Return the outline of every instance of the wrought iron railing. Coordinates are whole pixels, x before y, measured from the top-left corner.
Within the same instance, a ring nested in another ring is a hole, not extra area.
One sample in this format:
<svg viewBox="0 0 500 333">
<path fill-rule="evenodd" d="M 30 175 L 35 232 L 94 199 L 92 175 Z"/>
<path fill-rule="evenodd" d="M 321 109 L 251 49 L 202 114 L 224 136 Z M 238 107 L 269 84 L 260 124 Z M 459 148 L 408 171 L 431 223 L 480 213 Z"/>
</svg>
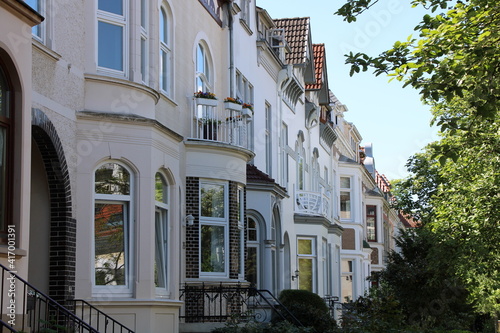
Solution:
<svg viewBox="0 0 500 333">
<path fill-rule="evenodd" d="M 234 285 L 221 283 L 217 285 L 207 285 L 203 283 L 201 284 L 186 284 L 180 291 L 180 299 L 184 301 L 184 306 L 181 310 L 180 319 L 186 323 L 219 322 L 225 322 L 236 316 L 241 321 L 247 321 L 268 322 L 275 318 L 288 321 L 298 326 L 303 326 L 297 318 L 268 290 L 261 290 L 251 287 L 245 287 L 238 284 Z"/>
<path fill-rule="evenodd" d="M 78 299 L 73 300 L 74 304 L 74 311 L 76 315 L 82 318 L 92 326 L 97 328 L 101 333 L 134 333 L 133 330 L 128 328 L 94 306 L 84 300 Z"/>
<path fill-rule="evenodd" d="M 253 111 L 248 109 L 242 109 L 240 105 L 234 105 L 238 109 L 234 109 L 224 106 L 224 103 L 220 103 L 216 100 L 210 99 L 194 99 L 193 117 L 191 138 L 201 140 L 224 143 L 245 148 L 249 148 L 248 127 L 252 117 Z"/>
<path fill-rule="evenodd" d="M 1 271 L 0 294 L 0 318 L 7 318 L 6 326 L 14 331 L 44 332 L 83 332 L 100 333 L 73 313 L 48 296 L 44 294 L 16 274 L 0 264 Z"/>
<path fill-rule="evenodd" d="M 2 320 L 0 320 L 0 332 L 2 333 L 6 332 L 4 333 L 12 332 L 16 333 L 18 332 L 14 329 L 8 324 Z"/>
</svg>

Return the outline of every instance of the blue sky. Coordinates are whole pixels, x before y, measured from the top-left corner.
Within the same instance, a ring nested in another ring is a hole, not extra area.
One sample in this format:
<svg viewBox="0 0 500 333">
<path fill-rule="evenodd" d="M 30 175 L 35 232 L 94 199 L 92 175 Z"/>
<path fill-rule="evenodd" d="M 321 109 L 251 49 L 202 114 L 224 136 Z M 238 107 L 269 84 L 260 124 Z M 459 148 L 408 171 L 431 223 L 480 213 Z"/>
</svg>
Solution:
<svg viewBox="0 0 500 333">
<path fill-rule="evenodd" d="M 349 77 L 350 66 L 346 65 L 344 54 L 351 52 L 363 52 L 374 56 L 391 47 L 396 40 L 404 40 L 413 33 L 413 28 L 419 23 L 423 13 L 422 9 L 410 8 L 409 1 L 395 0 L 381 0 L 361 16 L 353 23 L 345 23 L 340 16 L 332 15 L 344 1 L 318 0 L 257 0 L 257 5 L 267 10 L 272 18 L 310 17 L 313 43 L 325 43 L 326 49 L 329 87 L 339 99 L 349 110 L 345 115 L 346 120 L 355 124 L 363 138 L 362 144 L 372 142 L 376 169 L 390 179 L 404 178 L 407 174 L 405 164 L 409 157 L 418 152 L 427 144 L 437 139 L 437 130 L 429 125 L 431 118 L 429 107 L 422 104 L 418 93 L 410 87 L 403 89 L 401 83 L 394 81 L 389 83 L 389 78 L 383 75 L 376 77 L 370 71 Z"/>
</svg>

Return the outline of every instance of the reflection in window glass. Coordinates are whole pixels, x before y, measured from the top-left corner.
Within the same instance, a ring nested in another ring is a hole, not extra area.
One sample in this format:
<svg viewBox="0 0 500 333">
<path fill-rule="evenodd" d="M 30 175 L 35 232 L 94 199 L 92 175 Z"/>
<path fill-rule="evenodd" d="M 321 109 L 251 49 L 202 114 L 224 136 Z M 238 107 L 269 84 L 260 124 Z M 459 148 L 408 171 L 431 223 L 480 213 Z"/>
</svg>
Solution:
<svg viewBox="0 0 500 333">
<path fill-rule="evenodd" d="M 127 218 L 126 213 L 126 205 L 119 203 L 115 204 L 95 203 L 95 228 L 94 233 L 95 255 L 95 285 L 125 285 L 125 270 L 126 266 L 125 253 L 125 241 L 124 230 Z"/>
<path fill-rule="evenodd" d="M 95 193 L 103 194 L 130 195 L 130 175 L 128 171 L 123 167 L 117 164 L 113 163 L 108 163 L 101 166 L 95 173 Z"/>
<path fill-rule="evenodd" d="M 201 225 L 201 271 L 206 272 L 221 273 L 225 272 L 225 226 L 205 225 Z"/>
<path fill-rule="evenodd" d="M 220 184 L 209 184 L 205 183 L 200 185 L 201 189 L 200 188 L 201 194 L 200 193 L 201 201 L 201 216 L 205 217 L 220 218 L 225 218 L 224 195 L 225 197 L 224 189 L 224 185 Z"/>
<path fill-rule="evenodd" d="M 99 21 L 98 24 L 98 48 L 99 52 L 98 57 L 98 66 L 112 69 L 120 71 L 124 70 L 123 61 L 123 55 L 124 51 L 123 44 L 123 27 L 105 22 Z"/>
<path fill-rule="evenodd" d="M 168 208 L 169 210 L 168 201 L 169 196 L 168 193 L 168 188 L 166 180 L 160 173 L 156 173 L 155 178 L 155 264 L 154 269 L 155 287 L 163 289 L 167 289 L 168 281 Z"/>
<path fill-rule="evenodd" d="M 118 15 L 123 15 L 123 0 L 99 0 L 98 3 L 98 9 L 104 11 Z"/>
</svg>

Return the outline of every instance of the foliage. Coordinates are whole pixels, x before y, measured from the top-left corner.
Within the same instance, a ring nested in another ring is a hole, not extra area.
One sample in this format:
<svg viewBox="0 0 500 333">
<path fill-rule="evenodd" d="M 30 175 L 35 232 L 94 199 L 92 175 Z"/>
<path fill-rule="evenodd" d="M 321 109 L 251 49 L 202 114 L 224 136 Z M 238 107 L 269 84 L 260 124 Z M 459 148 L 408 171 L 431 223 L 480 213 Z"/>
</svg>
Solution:
<svg viewBox="0 0 500 333">
<path fill-rule="evenodd" d="M 361 53 L 347 55 L 346 63 L 351 65 L 351 74 L 373 68 L 375 75 L 385 74 L 415 88 L 426 102 L 450 102 L 455 98 L 461 98 L 468 93 L 475 98 L 467 100 L 467 104 L 474 114 L 483 119 L 493 119 L 499 112 L 498 100 L 500 96 L 499 72 L 500 68 L 500 32 L 497 27 L 500 23 L 500 7 L 494 2 L 487 0 L 465 0 L 461 1 L 443 0 L 412 0 L 413 7 L 422 6 L 430 11 L 414 29 L 419 38 L 409 36 L 406 41 L 396 41 L 392 48 L 374 57 Z M 348 0 L 336 13 L 349 22 L 355 21 L 356 16 L 375 4 L 378 0 Z M 447 126 L 451 124 L 447 118 L 441 118 L 441 124 Z M 443 12 L 436 15 L 438 9 Z"/>
<path fill-rule="evenodd" d="M 224 102 L 228 102 L 241 105 L 242 103 L 243 105 L 243 101 L 241 99 L 237 98 L 230 97 L 226 97 L 224 100 Z"/>
<path fill-rule="evenodd" d="M 281 303 L 299 320 L 301 324 L 307 327 L 313 327 L 316 332 L 324 332 L 336 326 L 335 321 L 331 318 L 328 307 L 322 298 L 316 294 L 306 290 L 296 290 L 289 289 L 281 291 L 281 292 L 278 298 Z"/>
<path fill-rule="evenodd" d="M 215 94 L 210 92 L 205 92 L 199 91 L 194 93 L 194 97 L 197 98 L 213 99 L 217 99 Z"/>
<path fill-rule="evenodd" d="M 219 328 L 212 330 L 213 333 L 313 333 L 313 328 L 299 327 L 295 326 L 287 321 L 283 321 L 275 323 L 260 323 L 252 321 L 240 322 L 237 318 L 233 318 L 233 320 L 226 322 L 225 327 Z"/>
</svg>

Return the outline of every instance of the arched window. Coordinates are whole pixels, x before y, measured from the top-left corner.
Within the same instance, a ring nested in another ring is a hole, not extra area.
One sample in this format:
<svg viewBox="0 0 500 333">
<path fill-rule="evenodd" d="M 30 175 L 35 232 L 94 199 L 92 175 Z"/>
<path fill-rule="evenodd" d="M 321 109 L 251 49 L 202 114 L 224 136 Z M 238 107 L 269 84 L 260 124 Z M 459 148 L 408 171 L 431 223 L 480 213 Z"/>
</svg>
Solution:
<svg viewBox="0 0 500 333">
<path fill-rule="evenodd" d="M 95 172 L 94 186 L 95 190 L 94 241 L 94 285 L 98 288 L 106 285 L 106 292 L 113 290 L 117 292 L 130 292 L 131 288 L 130 276 L 132 276 L 131 265 L 131 224 L 133 220 L 132 207 L 132 181 L 130 172 L 122 165 L 112 162 L 107 162 L 99 167 Z"/>
<path fill-rule="evenodd" d="M 155 267 L 154 273 L 155 277 L 155 286 L 157 289 L 157 293 L 164 294 L 168 289 L 168 247 L 169 241 L 168 226 L 169 196 L 168 185 L 163 175 L 159 173 L 156 173 L 155 180 Z"/>
<path fill-rule="evenodd" d="M 172 73 L 172 35 L 171 28 L 172 30 L 171 17 L 168 8 L 163 4 L 160 9 L 160 22 L 159 26 L 160 32 L 160 76 L 159 80 L 160 84 L 160 90 L 167 95 L 171 95 L 171 88 L 172 84 L 171 82 L 173 78 Z"/>
<path fill-rule="evenodd" d="M 11 182 L 12 160 L 11 156 L 12 152 L 12 142 L 13 135 L 12 131 L 13 129 L 11 109 L 12 108 L 11 101 L 12 89 L 1 66 L 0 67 L 0 224 L 1 242 L 6 242 L 7 240 L 6 235 L 7 227 L 11 222 L 10 212 L 11 212 L 9 199 L 11 196 L 9 192 L 12 185 Z"/>
<path fill-rule="evenodd" d="M 210 57 L 206 48 L 203 44 L 199 43 L 197 47 L 196 58 L 196 91 L 208 92 L 212 92 L 212 73 Z"/>
</svg>

